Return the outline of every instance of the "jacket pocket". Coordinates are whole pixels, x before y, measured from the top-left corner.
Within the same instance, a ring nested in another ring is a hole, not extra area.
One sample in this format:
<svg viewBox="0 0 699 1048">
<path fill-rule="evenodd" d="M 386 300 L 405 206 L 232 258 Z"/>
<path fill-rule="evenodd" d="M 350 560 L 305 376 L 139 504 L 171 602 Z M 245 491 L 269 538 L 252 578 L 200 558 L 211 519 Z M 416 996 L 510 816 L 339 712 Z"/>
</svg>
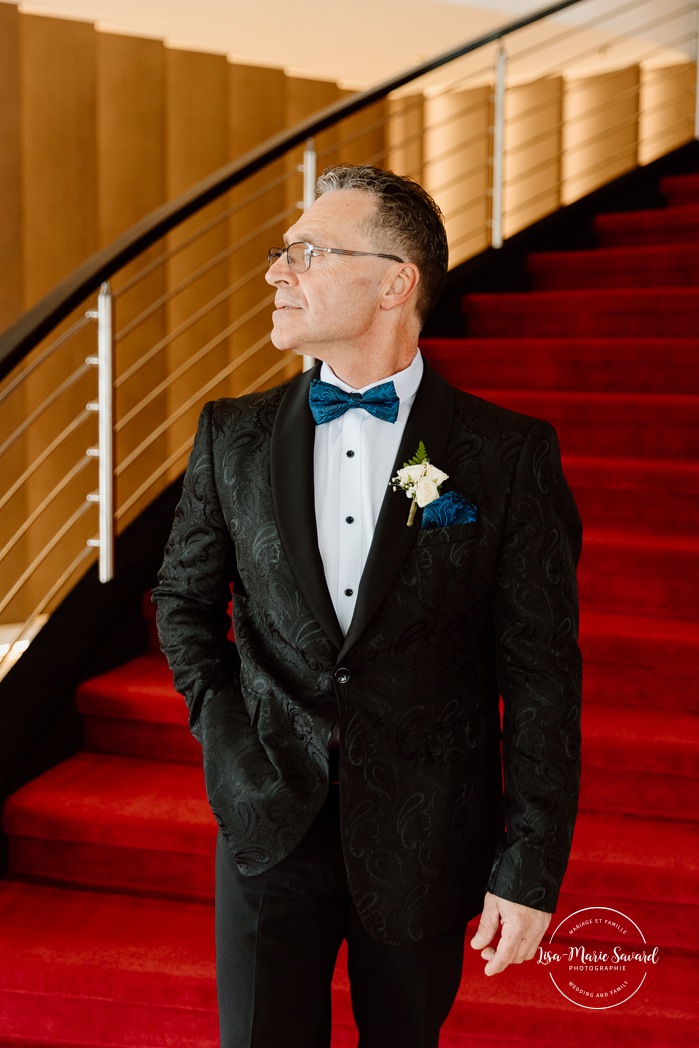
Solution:
<svg viewBox="0 0 699 1048">
<path fill-rule="evenodd" d="M 437 544 L 473 540 L 477 534 L 477 521 L 438 527 L 421 528 L 415 542 L 415 547 L 422 547 Z"/>
</svg>

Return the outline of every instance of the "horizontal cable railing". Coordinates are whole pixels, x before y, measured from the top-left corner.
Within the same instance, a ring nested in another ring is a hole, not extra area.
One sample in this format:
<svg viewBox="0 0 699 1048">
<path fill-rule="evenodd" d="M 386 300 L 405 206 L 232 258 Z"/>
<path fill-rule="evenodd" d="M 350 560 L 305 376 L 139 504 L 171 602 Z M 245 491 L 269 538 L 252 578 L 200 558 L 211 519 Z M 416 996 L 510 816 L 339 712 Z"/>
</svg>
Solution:
<svg viewBox="0 0 699 1048">
<path fill-rule="evenodd" d="M 484 36 L 328 109 L 251 151 L 150 216 L 82 266 L 0 338 L 0 536 L 0 639 L 0 677 L 95 558 L 183 470 L 201 405 L 212 397 L 241 395 L 288 379 L 301 367 L 296 356 L 278 353 L 269 340 L 272 293 L 264 280 L 268 247 L 277 243 L 313 190 L 301 175 L 304 162 L 319 169 L 339 161 L 378 164 L 417 178 L 437 200 L 445 215 L 453 266 L 624 172 L 690 141 L 696 134 L 697 2 L 568 0 Z M 94 362 L 98 358 L 113 401 L 109 420 L 95 411 L 98 384 Z M 113 456 L 114 466 L 106 477 L 103 464 Z"/>
</svg>

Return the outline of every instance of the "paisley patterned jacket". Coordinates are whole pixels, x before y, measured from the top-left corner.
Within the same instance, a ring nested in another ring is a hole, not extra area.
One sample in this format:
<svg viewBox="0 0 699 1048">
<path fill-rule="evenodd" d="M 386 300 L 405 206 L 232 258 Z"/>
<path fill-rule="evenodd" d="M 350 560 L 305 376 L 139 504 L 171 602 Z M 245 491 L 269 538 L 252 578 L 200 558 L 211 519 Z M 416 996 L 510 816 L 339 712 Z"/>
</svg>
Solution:
<svg viewBox="0 0 699 1048">
<path fill-rule="evenodd" d="M 313 371 L 271 391 L 205 405 L 154 597 L 162 646 L 189 709 L 190 728 L 202 745 L 207 793 L 213 811 L 242 871 L 253 876 L 286 856 L 303 836 L 323 804 L 328 787 L 328 741 L 339 718 L 341 822 L 349 885 L 365 926 L 381 942 L 407 945 L 480 913 L 485 889 L 507 899 L 553 912 L 571 844 L 578 795 L 581 666 L 577 640 L 576 566 L 582 538 L 579 518 L 561 469 L 556 435 L 550 426 L 455 390 L 427 366 L 397 456 L 398 469 L 423 439 L 433 462 L 450 475 L 446 485 L 476 505 L 476 521 L 428 528 L 406 527 L 406 495 L 387 488 L 348 634 L 343 638 L 326 585 L 316 535 L 313 492 L 314 427 L 306 397 Z M 235 644 L 228 641 L 230 586 L 234 591 Z"/>
</svg>

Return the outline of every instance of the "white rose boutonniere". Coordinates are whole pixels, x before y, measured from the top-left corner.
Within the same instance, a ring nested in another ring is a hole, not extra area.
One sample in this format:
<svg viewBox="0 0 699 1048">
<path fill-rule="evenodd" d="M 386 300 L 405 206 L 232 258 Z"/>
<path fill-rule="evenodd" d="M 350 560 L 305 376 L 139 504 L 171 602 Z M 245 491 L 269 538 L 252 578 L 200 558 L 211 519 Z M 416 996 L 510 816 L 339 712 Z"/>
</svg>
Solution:
<svg viewBox="0 0 699 1048">
<path fill-rule="evenodd" d="M 403 490 L 412 501 L 407 522 L 408 526 L 412 526 L 417 507 L 422 508 L 435 500 L 439 497 L 441 485 L 448 479 L 448 475 L 431 464 L 424 443 L 420 441 L 416 454 L 397 474 L 390 482 L 394 490 Z"/>
</svg>

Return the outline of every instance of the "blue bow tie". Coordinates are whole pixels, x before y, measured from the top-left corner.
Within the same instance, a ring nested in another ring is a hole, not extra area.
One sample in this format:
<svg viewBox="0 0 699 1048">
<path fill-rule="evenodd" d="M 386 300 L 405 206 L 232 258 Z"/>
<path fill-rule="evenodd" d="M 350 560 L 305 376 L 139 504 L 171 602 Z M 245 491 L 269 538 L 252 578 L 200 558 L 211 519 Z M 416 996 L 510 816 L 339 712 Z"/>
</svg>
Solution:
<svg viewBox="0 0 699 1048">
<path fill-rule="evenodd" d="M 392 381 L 373 387 L 364 394 L 354 392 L 349 393 L 334 385 L 315 378 L 311 383 L 309 393 L 309 403 L 314 420 L 317 425 L 325 423 L 341 416 L 350 408 L 363 408 L 377 418 L 392 423 L 396 421 L 400 402 Z"/>
</svg>

